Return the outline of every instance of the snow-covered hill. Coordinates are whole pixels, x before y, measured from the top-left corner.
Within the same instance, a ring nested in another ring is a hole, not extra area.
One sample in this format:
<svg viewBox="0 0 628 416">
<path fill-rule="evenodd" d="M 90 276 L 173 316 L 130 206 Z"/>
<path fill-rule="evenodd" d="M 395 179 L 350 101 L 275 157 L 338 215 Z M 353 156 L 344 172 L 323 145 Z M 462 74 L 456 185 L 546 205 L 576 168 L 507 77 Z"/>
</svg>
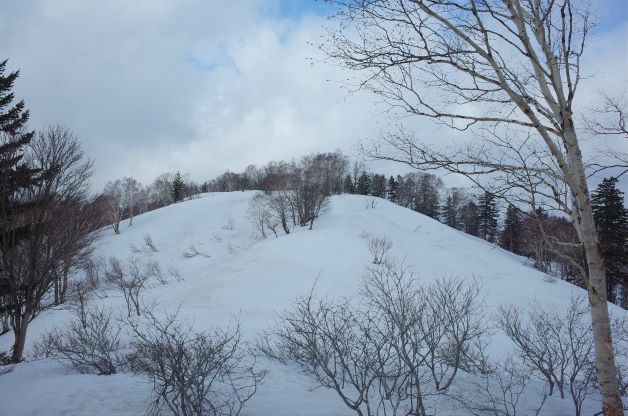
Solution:
<svg viewBox="0 0 628 416">
<path fill-rule="evenodd" d="M 97 251 L 99 256 L 134 257 L 158 262 L 162 270 L 177 269 L 184 280 L 165 285 L 153 284 L 144 294 L 145 299 L 156 301 L 163 308 L 181 307 L 181 315 L 190 319 L 198 329 L 227 324 L 239 317 L 245 337 L 252 340 L 259 331 L 272 325 L 278 312 L 288 307 L 295 298 L 311 289 L 315 281 L 317 294 L 352 297 L 357 293 L 362 269 L 372 261 L 364 235 L 385 236 L 393 241 L 392 253 L 413 266 L 421 279 L 432 280 L 443 276 L 477 279 L 481 282 L 489 311 L 504 303 L 525 307 L 533 300 L 560 309 L 567 307 L 572 293 L 582 291 L 562 281 L 552 281 L 545 275 L 525 265 L 523 259 L 483 241 L 450 228 L 436 221 L 383 200 L 378 200 L 375 208 L 367 208 L 370 198 L 346 195 L 333 197 L 331 210 L 316 222 L 313 230 L 299 229 L 290 234 L 264 240 L 257 239 L 246 213 L 251 192 L 236 193 L 214 193 L 135 217 L 133 227 L 123 224 L 121 236 L 107 229 Z M 111 376 L 81 375 L 58 363 L 44 360 L 19 364 L 12 373 L 0 376 L 0 415 L 47 415 L 138 415 L 143 413 L 151 387 L 141 379 L 125 373 Z M 349 413 L 334 393 L 320 389 L 309 391 L 313 384 L 295 369 L 279 365 L 271 365 L 268 377 L 244 413 L 257 416 L 302 415 L 340 415 Z M 33 323 L 29 330 L 29 349 L 42 332 L 69 319 L 70 314 L 66 309 L 47 311 Z M 569 415 L 572 411 L 568 400 L 549 402 L 546 414 Z M 109 303 L 124 313 L 126 305 L 113 290 L 108 297 L 97 301 Z M 492 343 L 496 352 L 506 352 L 511 348 L 505 339 L 496 336 Z M 142 247 L 148 233 L 159 251 L 153 252 L 133 250 Z M 13 338 L 10 333 L 0 338 L 0 349 L 7 350 Z M 186 257 L 194 249 L 203 254 Z"/>
</svg>

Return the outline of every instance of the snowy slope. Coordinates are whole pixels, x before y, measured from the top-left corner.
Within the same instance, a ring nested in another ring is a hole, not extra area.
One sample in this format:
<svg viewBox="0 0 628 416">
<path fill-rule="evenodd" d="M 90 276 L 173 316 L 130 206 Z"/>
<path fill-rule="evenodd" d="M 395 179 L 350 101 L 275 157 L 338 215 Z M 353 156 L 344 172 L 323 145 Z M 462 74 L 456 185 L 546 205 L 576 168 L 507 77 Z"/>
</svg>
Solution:
<svg viewBox="0 0 628 416">
<path fill-rule="evenodd" d="M 158 261 L 163 270 L 177 268 L 185 280 L 164 285 L 154 284 L 144 294 L 145 299 L 154 300 L 163 308 L 181 307 L 181 314 L 192 320 L 198 329 L 223 324 L 239 317 L 245 337 L 252 339 L 258 331 L 272 325 L 277 313 L 289 306 L 295 297 L 311 289 L 315 281 L 317 293 L 338 296 L 354 296 L 360 283 L 360 272 L 371 260 L 363 233 L 387 237 L 393 241 L 393 254 L 413 265 L 422 279 L 430 280 L 445 276 L 479 280 L 483 286 L 489 310 L 505 303 L 526 306 L 533 300 L 559 308 L 566 308 L 572 293 L 582 291 L 562 281 L 548 281 L 547 276 L 524 265 L 522 259 L 483 241 L 452 229 L 432 219 L 379 199 L 375 209 L 367 209 L 367 197 L 345 195 L 332 198 L 332 210 L 315 223 L 314 230 L 299 229 L 287 236 L 258 240 L 245 214 L 252 192 L 206 194 L 200 198 L 171 206 L 136 217 L 132 227 L 122 226 L 122 234 L 116 236 L 108 229 L 98 248 L 98 256 L 133 257 Z M 142 415 L 151 388 L 140 379 L 126 374 L 103 377 L 76 374 L 59 363 L 38 361 L 18 365 L 12 373 L 0 377 L 0 415 Z M 309 392 L 312 384 L 295 369 L 272 364 L 268 377 L 246 410 L 249 415 L 337 415 L 349 413 L 333 393 L 319 389 Z M 31 346 L 41 332 L 67 320 L 70 315 L 65 309 L 46 312 L 29 329 L 29 342 Z M 547 405 L 548 414 L 569 415 L 572 411 L 569 403 L 565 400 Z M 145 234 L 149 234 L 159 251 L 155 253 L 135 253 L 131 247 L 142 247 Z M 110 303 L 124 312 L 124 302 L 113 291 L 108 298 L 98 301 Z M 508 352 L 510 345 L 498 336 L 492 341 L 496 352 Z M 10 346 L 12 335 L 0 336 L 0 348 L 5 351 Z M 184 257 L 191 246 L 208 256 Z"/>
</svg>

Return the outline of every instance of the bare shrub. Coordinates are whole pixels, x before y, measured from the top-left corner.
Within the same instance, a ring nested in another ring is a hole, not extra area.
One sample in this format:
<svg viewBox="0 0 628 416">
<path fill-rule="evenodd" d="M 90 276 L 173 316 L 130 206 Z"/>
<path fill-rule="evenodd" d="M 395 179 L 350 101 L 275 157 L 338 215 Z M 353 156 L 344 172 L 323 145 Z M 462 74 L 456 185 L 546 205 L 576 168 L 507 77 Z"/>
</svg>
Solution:
<svg viewBox="0 0 628 416">
<path fill-rule="evenodd" d="M 380 324 L 384 325 L 389 341 L 406 366 L 415 386 L 419 386 L 427 380 L 436 392 L 446 391 L 452 384 L 459 370 L 484 372 L 487 366 L 487 360 L 484 353 L 489 333 L 484 322 L 484 308 L 480 286 L 474 281 L 467 284 L 460 280 L 452 279 L 441 279 L 429 285 L 420 285 L 410 269 L 402 263 L 389 262 L 367 268 L 364 276 L 363 293 L 371 310 L 378 311 Z M 427 377 L 421 376 L 421 372 L 428 372 Z"/>
<path fill-rule="evenodd" d="M 135 311 L 136 315 L 140 317 L 140 295 L 142 291 L 151 277 L 155 277 L 159 275 L 159 265 L 155 262 L 151 262 L 143 264 L 138 260 L 134 258 L 129 259 L 125 267 L 117 258 L 113 257 L 109 259 L 109 267 L 106 272 L 106 278 L 109 283 L 122 292 L 127 306 L 127 316 L 131 317 L 131 312 Z"/>
<path fill-rule="evenodd" d="M 412 415 L 425 416 L 427 412 L 426 398 L 432 395 L 446 393 L 459 371 L 469 372 L 486 371 L 487 365 L 483 350 L 487 332 L 482 322 L 482 307 L 477 284 L 465 285 L 453 280 L 442 280 L 430 286 L 420 287 L 406 265 L 389 262 L 366 269 L 362 293 L 366 302 L 356 306 L 347 301 L 317 300 L 312 293 L 297 300 L 292 309 L 282 315 L 279 325 L 260 341 L 258 348 L 268 356 L 284 363 L 295 363 L 320 386 L 334 390 L 346 405 L 357 415 Z"/>
<path fill-rule="evenodd" d="M 136 350 L 132 357 L 131 368 L 147 377 L 153 385 L 154 397 L 147 414 L 158 415 L 164 407 L 170 410 L 174 415 L 215 416 L 239 415 L 245 405 L 256 392 L 258 386 L 265 376 L 265 372 L 256 370 L 254 360 L 242 350 L 239 326 L 229 330 L 216 329 L 210 332 L 195 332 L 190 325 L 179 321 L 176 313 L 160 318 L 149 311 L 141 322 L 131 320 L 127 321 L 135 338 L 134 345 Z"/>
<path fill-rule="evenodd" d="M 474 416 L 538 416 L 547 398 L 547 394 L 543 392 L 532 391 L 531 384 L 534 380 L 529 369 L 516 363 L 510 356 L 505 362 L 499 364 L 490 372 L 475 374 L 467 384 L 467 389 L 462 393 L 451 396 Z M 539 400 L 533 405 L 532 395 Z"/>
<path fill-rule="evenodd" d="M 624 317 L 612 321 L 612 330 L 616 355 L 617 359 L 620 387 L 620 394 L 623 396 L 628 396 L 628 320 Z"/>
<path fill-rule="evenodd" d="M 85 309 L 84 315 L 77 312 L 77 316 L 64 328 L 57 328 L 45 334 L 35 345 L 35 356 L 39 358 L 54 358 L 69 362 L 79 373 L 94 373 L 100 375 L 108 375 L 115 374 L 123 364 L 123 346 L 119 338 L 121 329 L 112 318 L 111 310 L 92 308 Z"/>
<path fill-rule="evenodd" d="M 559 312 L 545 308 L 537 304 L 531 305 L 528 313 L 524 314 L 515 307 L 501 307 L 499 314 L 499 326 L 513 342 L 529 368 L 534 370 L 547 382 L 550 396 L 556 388 L 563 399 L 568 393 L 573 402 L 576 416 L 581 414 L 583 402 L 589 397 L 595 386 L 595 372 L 591 326 L 586 305 L 581 298 L 573 297 L 567 310 Z"/>
<path fill-rule="evenodd" d="M 146 248 L 148 252 L 150 252 L 155 253 L 159 251 L 153 241 L 151 236 L 148 233 L 144 235 L 144 245 Z"/>
<path fill-rule="evenodd" d="M 369 198 L 371 199 L 366 200 L 365 205 L 367 210 L 368 209 L 375 209 L 377 206 L 378 201 L 374 198 Z"/>
<path fill-rule="evenodd" d="M 231 231 L 235 229 L 235 221 L 233 218 L 229 218 L 226 223 L 222 226 L 222 229 L 225 230 Z"/>
<path fill-rule="evenodd" d="M 262 238 L 267 238 L 267 231 L 272 231 L 277 238 L 276 230 L 279 225 L 279 221 L 277 219 L 272 213 L 269 207 L 268 201 L 268 197 L 262 193 L 259 193 L 253 196 L 249 202 L 248 214 L 249 218 L 256 228 Z"/>
<path fill-rule="evenodd" d="M 207 258 L 212 257 L 209 255 L 199 251 L 194 245 L 191 245 L 182 255 L 186 258 L 192 258 L 197 256 L 201 256 Z"/>
<path fill-rule="evenodd" d="M 387 253 L 391 250 L 393 245 L 392 241 L 384 237 L 375 237 L 371 236 L 368 240 L 368 247 L 371 254 L 373 258 L 373 264 L 381 264 L 386 259 Z"/>
<path fill-rule="evenodd" d="M 148 233 L 144 235 L 143 239 L 143 243 L 144 243 L 142 247 L 138 247 L 134 245 L 131 246 L 131 250 L 132 252 L 137 254 L 142 253 L 147 253 L 147 254 L 160 252 L 159 251 L 152 239 L 152 237 Z"/>
<path fill-rule="evenodd" d="M 79 311 L 83 311 L 88 300 L 94 296 L 101 297 L 105 296 L 103 285 L 106 266 L 106 261 L 102 258 L 89 258 L 83 267 L 84 274 L 82 279 L 77 279 L 70 282 L 67 292 L 67 299 L 71 305 L 76 306 Z"/>
<path fill-rule="evenodd" d="M 382 373 L 386 358 L 377 354 L 383 352 L 382 338 L 375 336 L 374 321 L 355 311 L 346 301 L 316 300 L 312 292 L 309 295 L 298 299 L 293 309 L 282 316 L 282 321 L 278 328 L 261 341 L 260 348 L 266 355 L 285 363 L 295 363 L 309 376 L 321 386 L 335 391 L 346 405 L 358 415 L 369 415 L 377 408 L 378 400 L 383 402 L 382 397 L 373 399 L 373 396 L 377 390 L 377 378 Z M 273 336 L 277 341 L 273 342 Z"/>
</svg>

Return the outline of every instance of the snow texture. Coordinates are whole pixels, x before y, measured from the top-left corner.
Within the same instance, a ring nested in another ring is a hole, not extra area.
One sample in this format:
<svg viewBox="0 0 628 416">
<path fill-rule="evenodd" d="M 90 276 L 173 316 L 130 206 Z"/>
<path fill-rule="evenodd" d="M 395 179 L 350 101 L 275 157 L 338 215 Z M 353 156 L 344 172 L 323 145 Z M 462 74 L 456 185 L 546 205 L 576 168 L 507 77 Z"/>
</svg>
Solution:
<svg viewBox="0 0 628 416">
<path fill-rule="evenodd" d="M 208 194 L 135 217 L 131 228 L 124 222 L 119 236 L 108 228 L 98 246 L 97 255 L 123 259 L 134 257 L 146 261 L 157 261 L 163 271 L 176 266 L 184 280 L 163 285 L 153 282 L 143 294 L 143 299 L 157 302 L 160 308 L 170 309 L 181 308 L 181 316 L 190 320 L 199 329 L 228 324 L 239 318 L 245 339 L 253 340 L 258 332 L 273 325 L 278 313 L 289 307 L 296 297 L 309 291 L 315 283 L 317 295 L 356 297 L 362 269 L 372 261 L 367 245 L 366 234 L 388 237 L 394 244 L 391 254 L 413 266 L 420 278 L 429 281 L 445 276 L 477 280 L 482 284 L 488 315 L 504 304 L 528 307 L 532 301 L 561 310 L 568 306 L 572 294 L 584 295 L 582 290 L 561 280 L 556 280 L 525 265 L 525 260 L 484 241 L 453 229 L 425 216 L 380 199 L 374 209 L 367 208 L 370 197 L 347 195 L 333 197 L 331 210 L 314 223 L 314 230 L 299 228 L 289 235 L 259 240 L 246 214 L 248 202 L 255 192 L 209 193 Z M 48 360 L 36 360 L 17 365 L 11 373 L 0 376 L 0 416 L 139 415 L 144 413 L 151 389 L 143 378 L 129 374 L 102 376 L 78 374 L 63 364 Z M 269 374 L 244 413 L 257 416 L 320 415 L 351 415 L 334 392 L 322 389 L 311 390 L 315 385 L 296 369 L 268 362 Z M 44 312 L 29 328 L 27 354 L 42 333 L 67 321 L 72 316 L 66 308 Z M 560 416 L 573 414 L 570 401 L 553 398 L 546 403 L 543 414 Z M 502 356 L 512 351 L 512 344 L 497 333 L 491 345 L 493 356 Z M 117 312 L 126 313 L 124 299 L 112 290 L 107 297 L 95 301 L 112 305 Z M 145 234 L 150 234 L 158 252 L 131 250 L 143 247 Z M 12 340 L 12 333 L 0 337 L 0 350 L 9 350 Z M 439 414 L 458 415 L 461 411 L 439 409 Z M 192 246 L 202 254 L 186 257 Z M 613 314 L 626 313 L 613 306 Z"/>
</svg>

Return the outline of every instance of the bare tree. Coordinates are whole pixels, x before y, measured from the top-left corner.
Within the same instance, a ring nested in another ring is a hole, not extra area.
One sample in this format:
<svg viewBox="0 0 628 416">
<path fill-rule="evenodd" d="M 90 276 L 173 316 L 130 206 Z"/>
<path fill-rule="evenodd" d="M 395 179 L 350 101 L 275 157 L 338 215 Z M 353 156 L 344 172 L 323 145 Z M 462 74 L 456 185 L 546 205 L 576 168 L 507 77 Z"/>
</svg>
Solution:
<svg viewBox="0 0 628 416">
<path fill-rule="evenodd" d="M 61 231 L 66 234 L 65 238 L 68 243 L 68 247 L 62 255 L 60 267 L 59 266 L 53 288 L 54 296 L 54 301 L 57 305 L 65 303 L 68 290 L 71 278 L 75 277 L 84 271 L 90 264 L 95 245 L 100 236 L 99 229 L 101 224 L 99 215 L 93 212 L 94 208 L 93 204 L 86 201 L 75 201 L 65 205 L 65 209 L 58 213 L 57 221 L 66 224 L 66 228 Z"/>
<path fill-rule="evenodd" d="M 553 394 L 555 387 L 559 391 L 561 399 L 569 394 L 574 405 L 575 415 L 580 416 L 582 411 L 582 404 L 593 391 L 594 383 L 594 369 L 593 338 L 590 331 L 590 325 L 583 299 L 573 298 L 568 309 L 563 312 L 558 312 L 532 304 L 526 319 L 522 317 L 522 313 L 514 307 L 502 307 L 500 311 L 499 326 L 514 343 L 518 351 L 524 359 L 524 363 L 537 372 L 548 384 L 549 395 Z"/>
<path fill-rule="evenodd" d="M 592 111 L 585 119 L 585 125 L 587 130 L 592 134 L 606 138 L 628 139 L 628 128 L 627 124 L 628 108 L 628 98 L 625 93 L 623 96 L 611 96 L 607 94 L 603 94 L 601 103 L 590 110 Z M 622 148 L 613 147 L 606 143 L 605 149 L 601 151 L 597 159 L 589 164 L 590 176 L 609 169 L 615 169 L 618 173 L 612 176 L 619 178 L 628 172 L 628 142 L 624 141 Z"/>
<path fill-rule="evenodd" d="M 39 133 L 29 146 L 25 158 L 29 166 L 43 173 L 42 180 L 34 186 L 22 190 L 20 194 L 13 196 L 24 202 L 28 208 L 19 213 L 10 213 L 18 218 L 19 226 L 15 229 L 29 236 L 16 243 L 14 233 L 3 233 L 0 243 L 0 258 L 2 262 L 3 308 L 9 316 L 15 339 L 12 349 L 12 362 L 16 363 L 22 360 L 28 325 L 41 311 L 55 304 L 47 301 L 51 289 L 66 269 L 74 267 L 80 251 L 88 250 L 88 245 L 80 242 L 85 237 L 84 233 L 89 231 L 89 227 L 77 226 L 75 222 L 83 219 L 67 216 L 68 210 L 85 199 L 91 173 L 92 163 L 85 158 L 77 138 L 69 130 L 56 125 Z"/>
<path fill-rule="evenodd" d="M 140 183 L 135 179 L 130 177 L 125 177 L 122 179 L 123 197 L 123 205 L 125 206 L 128 218 L 129 218 L 129 226 L 132 226 L 134 216 L 140 197 L 142 193 L 142 187 Z"/>
<path fill-rule="evenodd" d="M 254 358 L 246 354 L 241 345 L 239 325 L 230 330 L 196 331 L 188 324 L 179 321 L 176 313 L 160 317 L 149 311 L 143 321 L 129 320 L 128 324 L 135 338 L 134 343 L 136 350 L 131 358 L 131 367 L 136 371 L 147 376 L 153 386 L 154 398 L 148 411 L 149 415 L 159 415 L 164 406 L 177 416 L 237 416 L 256 392 L 265 375 L 265 371 L 256 370 Z"/>
<path fill-rule="evenodd" d="M 286 235 L 290 233 L 290 227 L 289 222 L 293 210 L 291 203 L 290 191 L 286 190 L 278 190 L 269 194 L 267 203 L 269 208 L 281 225 Z"/>
<path fill-rule="evenodd" d="M 321 386 L 335 391 L 346 406 L 357 415 L 411 415 L 424 416 L 428 414 L 426 399 L 434 395 L 443 395 L 448 391 L 459 371 L 469 372 L 484 371 L 486 366 L 483 348 L 487 333 L 481 321 L 482 309 L 477 286 L 466 286 L 459 282 L 444 280 L 428 286 L 419 286 L 406 266 L 391 261 L 366 269 L 363 286 L 364 303 L 358 304 L 345 300 L 316 299 L 313 292 L 297 300 L 293 308 L 284 314 L 277 328 L 264 337 L 259 348 L 268 355 L 284 363 L 294 363 Z"/>
<path fill-rule="evenodd" d="M 36 344 L 34 350 L 34 355 L 38 358 L 55 358 L 69 362 L 79 373 L 95 373 L 99 375 L 107 375 L 116 374 L 124 364 L 124 345 L 120 340 L 121 327 L 112 318 L 112 311 L 91 307 L 82 312 L 78 312 L 74 320 L 62 328 L 56 328 L 44 334 Z"/>
<path fill-rule="evenodd" d="M 267 238 L 267 230 L 272 231 L 277 238 L 276 229 L 279 225 L 269 207 L 268 202 L 268 197 L 262 193 L 258 193 L 251 198 L 249 202 L 248 214 L 249 218 L 263 239 Z"/>
<path fill-rule="evenodd" d="M 120 223 L 124 217 L 129 219 L 129 226 L 132 226 L 134 215 L 141 195 L 143 191 L 140 183 L 133 178 L 125 177 L 115 181 L 111 181 L 106 184 L 103 193 L 107 202 L 107 215 L 113 229 L 116 234 L 120 233 Z"/>
<path fill-rule="evenodd" d="M 359 416 L 372 416 L 377 408 L 377 400 L 372 397 L 377 390 L 376 383 L 379 371 L 383 371 L 380 353 L 386 355 L 381 337 L 369 336 L 374 334 L 374 321 L 354 311 L 346 301 L 318 300 L 310 293 L 296 301 L 294 308 L 283 316 L 280 325 L 271 333 L 262 346 L 262 350 L 268 355 L 285 363 L 294 363 L 321 386 L 335 391 L 346 406 Z"/>
<path fill-rule="evenodd" d="M 380 264 L 386 260 L 387 253 L 390 251 L 393 245 L 392 241 L 384 237 L 378 237 L 370 236 L 368 240 L 368 245 L 369 251 L 373 258 L 373 264 Z"/>
<path fill-rule="evenodd" d="M 311 231 L 314 222 L 317 218 L 328 210 L 330 206 L 329 198 L 331 194 L 329 190 L 328 176 L 326 171 L 327 165 L 325 158 L 320 155 L 312 155 L 302 158 L 300 168 L 292 192 L 292 204 L 297 214 L 300 226 L 306 226 L 309 222 L 309 228 Z"/>
<path fill-rule="evenodd" d="M 122 184 L 120 180 L 116 180 L 115 182 L 108 182 L 105 186 L 103 193 L 107 201 L 106 209 L 109 222 L 110 222 L 115 234 L 120 234 L 120 223 L 122 219 L 124 211 L 124 207 L 123 202 L 124 200 Z"/>
<path fill-rule="evenodd" d="M 501 363 L 494 365 L 492 371 L 476 374 L 472 378 L 464 394 L 451 395 L 457 401 L 474 416 L 515 416 L 519 415 L 530 416 L 539 416 L 548 394 L 531 391 L 531 385 L 535 381 L 528 369 L 516 363 L 512 356 Z M 532 404 L 534 399 L 527 397 L 532 394 L 539 397 L 539 403 Z"/>
<path fill-rule="evenodd" d="M 106 273 L 106 277 L 107 281 L 122 292 L 127 306 L 127 316 L 130 317 L 133 310 L 137 316 L 140 316 L 140 312 L 141 301 L 140 296 L 149 279 L 159 275 L 159 268 L 155 262 L 143 264 L 137 259 L 133 258 L 128 260 L 126 268 L 117 258 L 113 257 L 109 259 L 109 267 Z"/>
<path fill-rule="evenodd" d="M 393 0 L 387 1 L 333 0 L 339 7 L 340 29 L 331 32 L 323 49 L 341 64 L 364 75 L 357 85 L 380 96 L 394 108 L 413 115 L 430 118 L 458 130 L 480 127 L 477 144 L 452 151 L 435 151 L 406 135 L 391 135 L 380 145 L 365 151 L 370 156 L 380 159 L 395 160 L 420 169 L 438 168 L 465 175 L 481 186 L 485 186 L 482 174 L 502 182 L 498 196 L 526 195 L 525 202 L 536 207 L 541 203 L 551 203 L 572 218 L 587 260 L 586 282 L 593 325 L 596 365 L 605 415 L 620 416 L 623 412 L 619 391 L 606 296 L 605 272 L 596 232 L 584 163 L 577 132 L 574 105 L 578 85 L 581 81 L 580 64 L 591 24 L 588 11 L 578 0 L 466 0 L 446 2 L 439 0 Z"/>
</svg>

